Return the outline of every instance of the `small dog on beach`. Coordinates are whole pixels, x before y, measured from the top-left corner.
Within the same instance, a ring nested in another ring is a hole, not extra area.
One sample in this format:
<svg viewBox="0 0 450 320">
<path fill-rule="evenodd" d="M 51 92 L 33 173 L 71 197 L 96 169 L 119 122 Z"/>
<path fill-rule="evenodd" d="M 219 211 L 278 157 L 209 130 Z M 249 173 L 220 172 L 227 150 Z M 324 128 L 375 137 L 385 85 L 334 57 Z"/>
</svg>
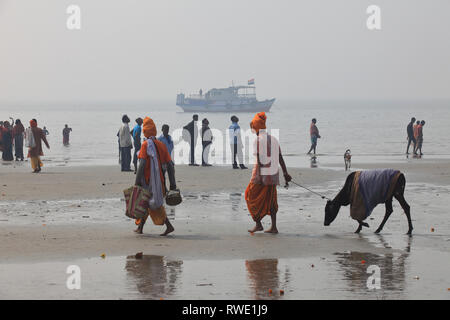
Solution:
<svg viewBox="0 0 450 320">
<path fill-rule="evenodd" d="M 344 159 L 345 169 L 346 171 L 350 169 L 351 167 L 351 159 L 352 155 L 351 154 L 351 150 L 349 149 L 347 149 L 344 154 Z"/>
</svg>

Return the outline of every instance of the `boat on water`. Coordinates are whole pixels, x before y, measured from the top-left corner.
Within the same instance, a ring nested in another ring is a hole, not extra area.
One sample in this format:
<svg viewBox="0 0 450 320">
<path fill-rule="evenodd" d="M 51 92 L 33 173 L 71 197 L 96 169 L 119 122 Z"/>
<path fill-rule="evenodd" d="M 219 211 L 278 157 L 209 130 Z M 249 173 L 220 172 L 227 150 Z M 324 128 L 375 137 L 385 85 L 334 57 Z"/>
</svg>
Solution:
<svg viewBox="0 0 450 320">
<path fill-rule="evenodd" d="M 256 88 L 254 85 L 254 81 L 252 78 L 247 86 L 235 86 L 233 85 L 227 88 L 215 88 L 208 91 L 204 95 L 201 89 L 198 94 L 192 94 L 186 97 L 184 93 L 177 94 L 176 105 L 182 108 L 186 112 L 252 112 L 269 111 L 275 100 L 275 98 L 261 101 L 258 101 L 256 97 Z"/>
</svg>

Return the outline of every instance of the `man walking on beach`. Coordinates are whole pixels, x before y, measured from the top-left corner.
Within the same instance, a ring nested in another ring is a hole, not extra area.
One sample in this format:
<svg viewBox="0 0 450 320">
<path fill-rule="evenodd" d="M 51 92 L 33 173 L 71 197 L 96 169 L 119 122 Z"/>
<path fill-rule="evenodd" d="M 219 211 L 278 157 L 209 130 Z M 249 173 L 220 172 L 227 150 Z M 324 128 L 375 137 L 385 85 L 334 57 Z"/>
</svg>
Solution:
<svg viewBox="0 0 450 320">
<path fill-rule="evenodd" d="M 265 233 L 278 233 L 276 222 L 276 215 L 278 210 L 277 195 L 277 185 L 279 185 L 279 171 L 278 164 L 282 168 L 286 184 L 293 179 L 288 173 L 277 139 L 268 134 L 266 130 L 266 116 L 264 112 L 259 112 L 253 119 L 250 125 L 253 133 L 257 135 L 254 149 L 256 152 L 256 162 L 253 168 L 250 182 L 245 192 L 245 198 L 249 212 L 256 224 L 254 228 L 248 231 L 251 233 L 264 230 L 261 221 L 265 215 L 271 215 L 272 227 Z"/>
<path fill-rule="evenodd" d="M 166 231 L 160 235 L 165 236 L 174 231 L 174 228 L 167 217 L 164 205 L 164 197 L 167 191 L 163 187 L 164 179 L 161 168 L 166 164 L 170 183 L 170 190 L 176 190 L 176 183 L 174 170 L 170 155 L 164 143 L 156 139 L 157 130 L 152 118 L 146 117 L 143 121 L 143 133 L 146 139 L 142 144 L 139 154 L 140 161 L 135 184 L 150 190 L 152 195 L 149 204 L 148 214 L 144 218 L 135 220 L 138 227 L 135 231 L 141 235 L 146 221 L 149 215 L 155 225 L 166 225 Z"/>
<path fill-rule="evenodd" d="M 423 126 L 425 125 L 425 121 L 423 119 L 417 127 L 417 142 L 415 151 L 416 155 L 418 150 L 421 157 L 423 155 L 422 151 L 423 137 Z"/>
<path fill-rule="evenodd" d="M 69 128 L 67 124 L 65 124 L 65 126 L 62 132 L 63 136 L 63 144 L 64 146 L 68 146 L 69 145 L 70 133 L 72 130 L 72 128 Z"/>
<path fill-rule="evenodd" d="M 414 136 L 414 129 L 413 127 L 416 120 L 416 119 L 417 118 L 413 117 L 410 122 L 407 126 L 407 140 L 408 142 L 407 147 L 406 154 L 409 154 L 409 148 L 412 141 L 413 143 L 413 152 L 415 152 L 416 144 L 416 140 Z"/>
<path fill-rule="evenodd" d="M 239 165 L 241 169 L 246 169 L 248 168 L 244 165 L 242 149 L 242 142 L 241 138 L 240 127 L 238 124 L 239 120 L 237 116 L 233 115 L 231 118 L 232 123 L 229 128 L 230 146 L 233 157 L 233 169 L 239 169 L 238 164 L 236 160 L 237 157 L 239 161 Z"/>
<path fill-rule="evenodd" d="M 119 130 L 119 142 L 121 153 L 121 171 L 126 172 L 131 172 L 131 156 L 132 142 L 130 130 L 129 125 L 130 120 L 126 114 L 122 118 L 123 123 Z"/>
<path fill-rule="evenodd" d="M 28 155 L 31 161 L 31 165 L 34 173 L 39 173 L 43 164 L 40 159 L 40 156 L 43 156 L 42 143 L 41 141 L 43 141 L 48 149 L 50 149 L 46 136 L 42 128 L 37 127 L 37 120 L 33 118 L 30 122 L 30 128 L 27 132 L 30 136 L 27 137 L 29 150 Z"/>
<path fill-rule="evenodd" d="M 313 151 L 315 155 L 316 153 L 317 139 L 322 137 L 319 134 L 319 130 L 316 125 L 317 120 L 314 118 L 313 117 L 310 127 L 311 146 L 311 147 L 307 154 L 309 154 Z"/>
<path fill-rule="evenodd" d="M 134 167 L 134 172 L 136 175 L 137 171 L 138 153 L 140 151 L 141 145 L 141 128 L 143 121 L 140 117 L 135 120 L 136 121 L 136 125 L 133 129 L 132 133 L 134 145 L 133 161 Z"/>
<path fill-rule="evenodd" d="M 189 134 L 189 138 L 188 142 L 190 143 L 190 161 L 189 165 L 192 166 L 197 166 L 199 165 L 195 163 L 195 147 L 197 139 L 198 133 L 197 120 L 198 122 L 198 116 L 199 115 L 195 114 L 193 116 L 193 120 L 185 126 L 182 128 Z"/>
</svg>

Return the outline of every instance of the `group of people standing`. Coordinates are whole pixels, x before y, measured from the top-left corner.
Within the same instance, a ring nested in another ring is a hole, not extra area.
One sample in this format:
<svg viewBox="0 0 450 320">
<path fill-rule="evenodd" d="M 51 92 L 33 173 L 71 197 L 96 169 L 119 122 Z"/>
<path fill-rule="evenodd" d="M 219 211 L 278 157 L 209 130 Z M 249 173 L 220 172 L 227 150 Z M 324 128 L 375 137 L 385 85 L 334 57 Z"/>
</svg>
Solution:
<svg viewBox="0 0 450 320">
<path fill-rule="evenodd" d="M 30 162 L 34 173 L 40 172 L 43 164 L 40 158 L 43 154 L 42 146 L 42 142 L 47 146 L 45 147 L 50 148 L 47 138 L 49 133 L 45 126 L 42 129 L 37 126 L 37 120 L 35 119 L 30 120 L 30 125 L 26 130 L 20 119 L 16 119 L 10 118 L 12 121 L 0 121 L 0 151 L 2 151 L 2 160 L 5 161 L 17 161 L 24 161 L 24 147 L 28 148 L 27 158 L 30 158 Z M 63 130 L 63 143 L 65 146 L 69 145 L 69 137 L 72 130 L 67 124 Z"/>
<path fill-rule="evenodd" d="M 25 129 L 19 118 L 15 122 L 13 118 L 10 118 L 12 122 L 6 121 L 0 122 L 0 151 L 2 151 L 2 160 L 7 161 L 13 161 L 15 156 L 15 161 L 24 161 L 23 145 L 24 139 Z M 14 154 L 12 153 L 14 148 Z"/>
<path fill-rule="evenodd" d="M 240 127 L 238 123 L 240 119 L 234 115 L 231 118 L 231 124 L 229 128 L 230 145 L 233 161 L 233 169 L 248 169 L 244 164 L 243 152 L 242 151 L 243 146 L 241 136 Z M 195 160 L 195 148 L 198 136 L 198 128 L 197 124 L 198 120 L 198 114 L 193 115 L 193 120 L 183 127 L 183 138 L 190 146 L 189 166 L 198 166 Z M 207 118 L 202 119 L 201 137 L 202 141 L 202 166 L 212 166 L 208 162 L 210 149 L 213 139 L 212 131 L 209 127 L 209 122 Z"/>
<path fill-rule="evenodd" d="M 137 173 L 138 167 L 139 152 L 142 147 L 142 132 L 144 124 L 144 120 L 140 117 L 135 120 L 136 124 L 131 131 L 129 126 L 130 120 L 127 115 L 123 115 L 122 120 L 122 125 L 117 132 L 119 148 L 119 161 L 121 165 L 121 171 L 126 172 L 132 172 Z M 163 143 L 171 156 L 174 146 L 172 138 L 169 134 L 169 125 L 165 124 L 162 127 L 162 134 L 156 139 Z M 131 169 L 131 162 L 133 160 L 134 170 Z M 133 158 L 132 159 L 131 152 L 134 146 Z M 144 135 L 144 140 L 149 138 Z"/>
<path fill-rule="evenodd" d="M 412 117 L 410 122 L 407 126 L 407 141 L 408 141 L 407 145 L 406 154 L 409 154 L 409 149 L 412 142 L 413 146 L 413 154 L 422 156 L 423 155 L 422 151 L 423 139 L 423 128 L 425 124 L 425 120 L 417 120 L 417 122 L 415 117 Z"/>
</svg>

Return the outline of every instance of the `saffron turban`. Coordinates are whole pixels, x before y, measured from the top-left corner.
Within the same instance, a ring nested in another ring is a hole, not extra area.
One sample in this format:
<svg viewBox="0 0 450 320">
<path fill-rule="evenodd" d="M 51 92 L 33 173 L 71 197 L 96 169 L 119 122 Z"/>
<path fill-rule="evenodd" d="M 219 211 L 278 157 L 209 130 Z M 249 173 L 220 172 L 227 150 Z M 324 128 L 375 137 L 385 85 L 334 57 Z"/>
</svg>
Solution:
<svg viewBox="0 0 450 320">
<path fill-rule="evenodd" d="M 251 128 L 255 130 L 257 132 L 259 132 L 260 129 L 266 129 L 266 120 L 267 118 L 265 112 L 260 112 L 256 114 L 251 122 Z"/>
<path fill-rule="evenodd" d="M 157 130 L 155 124 L 151 118 L 147 117 L 143 120 L 143 133 L 146 138 L 153 137 L 151 136 L 156 136 L 157 132 Z"/>
</svg>

